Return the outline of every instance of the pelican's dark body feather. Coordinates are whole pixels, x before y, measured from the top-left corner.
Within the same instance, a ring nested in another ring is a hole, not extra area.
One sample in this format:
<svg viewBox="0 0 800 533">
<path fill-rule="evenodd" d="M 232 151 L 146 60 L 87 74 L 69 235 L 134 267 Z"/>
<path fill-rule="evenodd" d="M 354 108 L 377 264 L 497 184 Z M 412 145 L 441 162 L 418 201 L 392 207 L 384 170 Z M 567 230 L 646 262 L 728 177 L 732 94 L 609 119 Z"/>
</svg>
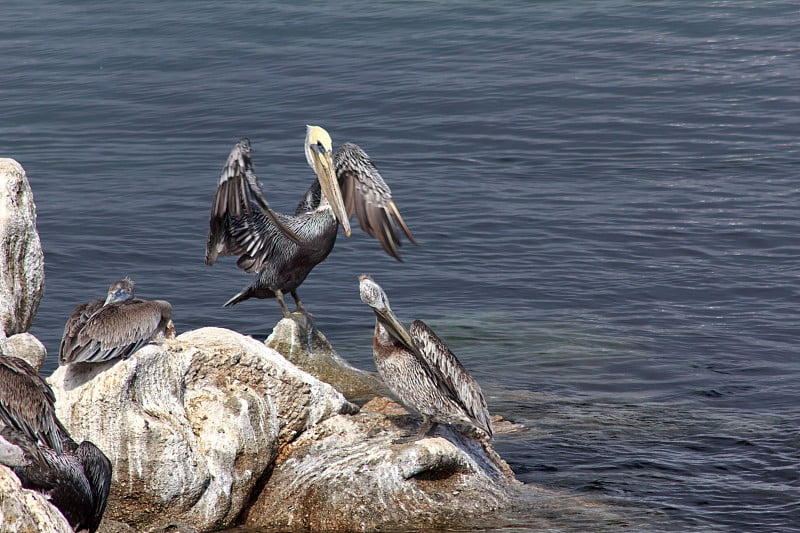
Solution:
<svg viewBox="0 0 800 533">
<path fill-rule="evenodd" d="M 33 368 L 21 359 L 0 354 L 0 451 L 0 459 L 15 471 L 23 487 L 43 493 L 62 513 L 76 531 L 96 531 L 102 518 L 110 488 L 112 468 L 109 459 L 91 442 L 75 443 L 56 416 L 54 406 L 55 398 L 52 390 Z"/>
<path fill-rule="evenodd" d="M 0 355 L 0 421 L 4 426 L 3 432 L 14 438 L 48 447 L 59 453 L 63 452 L 63 440 L 67 431 L 55 415 L 55 397 L 52 390 L 36 371 L 24 360 L 10 356 Z"/>
<path fill-rule="evenodd" d="M 233 148 L 223 169 L 212 205 L 205 262 L 212 266 L 219 256 L 229 254 L 238 256 L 237 266 L 249 273 L 258 273 L 250 285 L 225 303 L 229 306 L 253 297 L 262 298 L 277 297 L 285 315 L 289 314 L 283 300 L 283 294 L 291 293 L 302 310 L 296 291 L 314 267 L 327 258 L 335 245 L 339 222 L 349 233 L 349 218 L 355 212 L 364 231 L 378 239 L 386 252 L 399 260 L 400 230 L 413 242 L 415 241 L 391 197 L 391 192 L 366 154 L 356 145 L 346 142 L 331 157 L 328 133 L 317 127 L 309 127 L 306 150 L 309 162 L 319 178 L 309 187 L 292 215 L 285 215 L 272 210 L 264 199 L 262 191 L 253 171 L 250 140 L 242 139 Z M 324 188 L 326 172 L 335 173 L 335 185 Z M 337 196 L 346 213 L 337 213 Z M 323 140 L 315 141 L 320 134 Z"/>
<path fill-rule="evenodd" d="M 304 245 L 297 245 L 281 233 L 262 216 L 257 216 L 251 219 L 229 220 L 229 233 L 233 239 L 242 241 L 242 254 L 236 264 L 247 272 L 257 271 L 257 275 L 248 287 L 228 301 L 224 306 L 229 306 L 252 297 L 263 298 L 275 297 L 277 289 L 285 294 L 294 292 L 303 282 L 314 267 L 327 258 L 334 246 L 337 234 L 337 220 L 329 210 L 310 210 L 291 217 L 278 214 L 288 228 L 305 241 Z M 257 244 L 264 255 L 269 257 L 268 261 L 259 261 L 249 254 Z"/>
</svg>

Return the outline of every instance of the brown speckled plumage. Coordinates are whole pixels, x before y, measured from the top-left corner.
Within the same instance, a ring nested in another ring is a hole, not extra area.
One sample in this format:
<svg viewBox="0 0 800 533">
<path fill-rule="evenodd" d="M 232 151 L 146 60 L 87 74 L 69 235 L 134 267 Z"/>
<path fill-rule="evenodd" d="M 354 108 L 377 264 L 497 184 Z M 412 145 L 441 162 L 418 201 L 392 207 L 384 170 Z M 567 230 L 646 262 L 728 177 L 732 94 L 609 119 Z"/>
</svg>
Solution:
<svg viewBox="0 0 800 533">
<path fill-rule="evenodd" d="M 126 359 L 138 350 L 148 344 L 157 336 L 165 332 L 171 321 L 172 307 L 168 302 L 161 300 L 143 300 L 134 297 L 133 280 L 126 278 L 110 285 L 107 300 L 96 300 L 77 306 L 65 325 L 59 352 L 59 363 L 63 365 L 74 363 L 93 363 L 107 361 L 119 357 Z"/>
<path fill-rule="evenodd" d="M 420 433 L 424 435 L 432 423 L 441 423 L 474 426 L 491 437 L 492 431 L 487 404 L 479 385 L 438 336 L 425 324 L 417 319 L 408 330 L 397 320 L 390 308 L 387 296 L 381 287 L 368 276 L 360 276 L 360 298 L 372 308 L 376 316 L 376 323 L 373 341 L 373 353 L 376 366 L 385 383 L 401 403 L 422 415 L 424 420 Z"/>
</svg>

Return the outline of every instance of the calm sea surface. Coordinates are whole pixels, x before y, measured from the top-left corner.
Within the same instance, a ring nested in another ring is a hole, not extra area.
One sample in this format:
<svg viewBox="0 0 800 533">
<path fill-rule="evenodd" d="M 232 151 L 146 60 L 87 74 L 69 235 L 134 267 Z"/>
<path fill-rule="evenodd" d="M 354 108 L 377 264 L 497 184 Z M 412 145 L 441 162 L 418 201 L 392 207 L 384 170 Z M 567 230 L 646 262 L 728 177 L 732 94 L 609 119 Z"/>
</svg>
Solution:
<svg viewBox="0 0 800 533">
<path fill-rule="evenodd" d="M 229 257 L 208 268 L 203 261 L 210 203 L 224 158 L 239 136 L 252 138 L 256 169 L 272 207 L 289 212 L 313 178 L 301 151 L 306 124 L 321 124 L 337 143 L 355 141 L 373 157 L 421 246 L 403 246 L 404 263 L 395 262 L 361 231 L 339 241 L 329 260 L 316 268 L 299 293 L 338 352 L 358 367 L 374 370 L 371 354 L 372 312 L 359 301 L 356 275 L 369 272 L 385 287 L 399 318 L 428 320 L 482 384 L 492 411 L 527 426 L 521 433 L 497 436 L 496 447 L 524 481 L 620 508 L 620 515 L 653 511 L 653 529 L 708 531 L 783 531 L 800 527 L 800 361 L 797 336 L 800 271 L 800 7 L 796 1 L 353 2 L 147 1 L 125 3 L 4 0 L 0 5 L 0 153 L 24 164 L 34 191 L 46 263 L 46 293 L 32 330 L 50 350 L 44 373 L 53 371 L 63 323 L 76 304 L 103 296 L 110 282 L 128 274 L 136 280 L 138 296 L 171 300 L 179 332 L 214 324 L 264 338 L 282 315 L 275 300 L 251 301 L 223 310 L 220 305 L 250 281 Z M 566 523 L 563 529 L 591 530 L 590 525 Z"/>
</svg>

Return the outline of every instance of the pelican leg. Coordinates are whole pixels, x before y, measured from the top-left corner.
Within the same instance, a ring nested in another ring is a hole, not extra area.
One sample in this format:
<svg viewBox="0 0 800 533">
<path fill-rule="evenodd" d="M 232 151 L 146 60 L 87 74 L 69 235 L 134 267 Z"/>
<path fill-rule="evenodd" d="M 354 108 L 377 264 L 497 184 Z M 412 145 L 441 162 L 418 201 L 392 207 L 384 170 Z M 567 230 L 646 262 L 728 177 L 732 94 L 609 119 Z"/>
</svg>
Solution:
<svg viewBox="0 0 800 533">
<path fill-rule="evenodd" d="M 418 433 L 418 438 L 426 437 L 432 435 L 435 431 L 439 423 L 434 422 L 430 417 L 423 415 L 423 422 Z"/>
<path fill-rule="evenodd" d="M 291 290 L 291 294 L 294 299 L 296 303 L 296 311 L 298 311 L 306 315 L 308 315 L 308 313 L 302 304 L 297 294 L 296 290 Z"/>
<path fill-rule="evenodd" d="M 287 307 L 284 301 L 283 294 L 281 290 L 274 290 L 275 296 L 282 309 L 283 317 L 286 318 L 291 318 L 292 316 Z"/>
<path fill-rule="evenodd" d="M 392 440 L 393 444 L 403 444 L 412 442 L 431 436 L 439 425 L 427 416 L 423 415 L 423 422 L 418 432 L 406 435 L 402 437 Z"/>
</svg>

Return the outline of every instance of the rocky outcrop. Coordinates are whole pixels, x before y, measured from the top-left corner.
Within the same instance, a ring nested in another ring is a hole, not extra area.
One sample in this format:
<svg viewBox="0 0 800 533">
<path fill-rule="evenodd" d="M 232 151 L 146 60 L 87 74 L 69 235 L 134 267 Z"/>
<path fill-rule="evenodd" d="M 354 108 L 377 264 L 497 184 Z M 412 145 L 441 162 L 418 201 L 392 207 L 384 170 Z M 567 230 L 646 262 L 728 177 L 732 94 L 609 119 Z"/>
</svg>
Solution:
<svg viewBox="0 0 800 533">
<path fill-rule="evenodd" d="M 162 526 L 161 521 L 191 524 L 202 532 L 231 526 L 250 497 L 259 479 L 276 458 L 280 448 L 325 418 L 356 410 L 335 389 L 300 370 L 273 351 L 249 337 L 219 328 L 204 328 L 140 350 L 129 359 L 93 365 L 72 365 L 58 369 L 48 380 L 57 395 L 57 414 L 76 440 L 91 439 L 111 460 L 115 471 L 106 516 L 129 524 L 138 530 Z"/>
<path fill-rule="evenodd" d="M 130 358 L 97 365 L 61 367 L 48 379 L 57 396 L 57 412 L 75 439 L 90 439 L 108 455 L 114 466 L 114 477 L 106 517 L 129 524 L 137 530 L 162 529 L 172 524 L 190 524 L 200 531 L 214 531 L 237 523 L 283 529 L 371 530 L 377 527 L 438 527 L 463 523 L 463 519 L 501 508 L 515 485 L 510 469 L 488 446 L 444 428 L 440 436 L 413 442 L 395 442 L 416 431 L 417 421 L 388 400 L 370 402 L 360 411 L 333 387 L 306 373 L 260 342 L 228 330 L 206 327 L 140 350 Z M 281 335 L 298 333 L 290 327 L 273 334 L 273 339 L 287 345 L 301 342 Z M 387 405 L 395 406 L 397 414 L 386 410 Z"/>
<path fill-rule="evenodd" d="M 264 343 L 279 352 L 290 361 L 302 369 L 321 380 L 332 385 L 349 400 L 354 402 L 367 401 L 378 394 L 387 394 L 388 390 L 377 375 L 353 367 L 332 348 L 323 334 L 317 329 L 311 317 L 301 313 L 293 313 L 292 318 L 280 320 Z"/>
<path fill-rule="evenodd" d="M 486 445 L 447 428 L 441 430 L 442 436 L 417 440 L 406 440 L 418 430 L 418 422 L 406 414 L 387 416 L 384 410 L 389 400 L 379 399 L 369 403 L 355 416 L 335 416 L 322 422 L 303 434 L 282 453 L 264 490 L 244 515 L 246 525 L 284 531 L 349 531 L 406 530 L 470 527 L 477 520 L 488 519 L 507 507 L 517 486 L 507 465 Z"/>
<path fill-rule="evenodd" d="M 440 427 L 437 437 L 413 440 L 419 421 L 402 407 L 384 396 L 386 388 L 376 376 L 353 367 L 337 354 L 308 318 L 295 314 L 292 319 L 282 319 L 265 342 L 310 373 L 344 391 L 349 399 L 373 398 L 356 415 L 331 417 L 310 429 L 281 451 L 270 478 L 263 491 L 243 515 L 245 525 L 277 530 L 326 531 L 367 531 L 402 528 L 406 530 L 451 527 L 473 527 L 478 520 L 496 518 L 496 513 L 507 508 L 519 487 L 510 468 L 485 441 L 479 441 L 446 427 Z"/>
<path fill-rule="evenodd" d="M 39 237 L 36 228 L 36 215 L 32 192 L 23 168 L 14 159 L 0 158 L 0 323 L 3 331 L 8 337 L 28 330 L 37 311 L 44 292 L 44 261 Z"/>
<path fill-rule="evenodd" d="M 29 333 L 22 333 L 6 338 L 2 331 L 0 331 L 0 351 L 5 354 L 23 359 L 36 369 L 40 369 L 44 362 L 47 356 L 47 351 L 45 347 L 36 337 Z"/>
</svg>

